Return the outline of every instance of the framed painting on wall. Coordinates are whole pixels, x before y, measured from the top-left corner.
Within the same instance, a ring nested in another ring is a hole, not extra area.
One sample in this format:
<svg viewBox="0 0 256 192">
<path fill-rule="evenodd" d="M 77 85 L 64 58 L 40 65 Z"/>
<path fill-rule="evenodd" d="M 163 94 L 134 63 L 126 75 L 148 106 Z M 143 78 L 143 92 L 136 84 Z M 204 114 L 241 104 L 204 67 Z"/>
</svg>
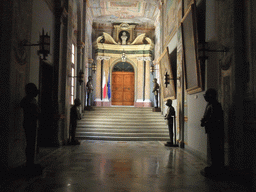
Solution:
<svg viewBox="0 0 256 192">
<path fill-rule="evenodd" d="M 184 64 L 185 73 L 186 87 L 188 94 L 191 94 L 199 92 L 203 90 L 202 85 L 202 79 L 201 74 L 200 61 L 198 60 L 197 45 L 198 38 L 197 37 L 196 15 L 196 9 L 195 4 L 192 4 L 187 12 L 183 18 L 181 23 L 182 35 L 183 52 Z"/>
<path fill-rule="evenodd" d="M 167 46 L 170 41 L 176 33 L 177 32 L 178 14 L 179 11 L 182 10 L 182 1 L 172 0 L 164 0 L 163 14 L 163 21 L 165 21 L 164 25 L 163 26 L 163 41 L 164 41 L 163 45 L 163 49 Z"/>
<path fill-rule="evenodd" d="M 158 62 L 160 66 L 160 70 L 161 86 L 161 92 L 163 96 L 164 101 L 166 101 L 168 99 L 172 99 L 172 100 L 176 99 L 175 83 L 173 77 L 173 73 L 170 61 L 169 51 L 167 46 L 166 48 L 159 58 L 158 61 Z M 170 85 L 169 83 L 166 88 L 166 86 L 164 83 L 166 71 L 169 76 L 170 80 Z"/>
</svg>

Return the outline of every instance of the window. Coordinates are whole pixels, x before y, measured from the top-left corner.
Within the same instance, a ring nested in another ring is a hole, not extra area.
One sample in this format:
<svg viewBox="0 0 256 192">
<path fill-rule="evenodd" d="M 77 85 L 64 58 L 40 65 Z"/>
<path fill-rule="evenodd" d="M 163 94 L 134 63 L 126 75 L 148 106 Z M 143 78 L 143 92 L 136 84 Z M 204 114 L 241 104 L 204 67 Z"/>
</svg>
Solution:
<svg viewBox="0 0 256 192">
<path fill-rule="evenodd" d="M 132 65 L 126 62 L 121 62 L 119 63 L 118 63 L 114 66 L 113 71 L 114 72 L 120 71 L 127 72 L 134 72 L 134 69 Z"/>
<path fill-rule="evenodd" d="M 72 75 L 71 80 L 71 91 L 70 98 L 70 102 L 73 106 L 74 102 L 75 96 L 75 46 L 76 45 L 72 44 L 72 48 L 71 63 L 71 77 Z"/>
</svg>

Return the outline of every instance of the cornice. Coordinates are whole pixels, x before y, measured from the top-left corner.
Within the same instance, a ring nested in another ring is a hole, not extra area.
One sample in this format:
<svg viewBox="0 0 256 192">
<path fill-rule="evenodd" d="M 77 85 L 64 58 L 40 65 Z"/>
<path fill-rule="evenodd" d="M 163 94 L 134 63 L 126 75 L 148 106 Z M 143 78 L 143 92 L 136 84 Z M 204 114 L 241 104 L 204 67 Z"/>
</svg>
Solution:
<svg viewBox="0 0 256 192">
<path fill-rule="evenodd" d="M 96 49 L 105 50 L 114 50 L 119 51 L 117 50 L 124 51 L 122 50 L 129 51 L 143 50 L 142 51 L 150 50 L 152 51 L 154 47 L 153 46 L 149 44 L 135 45 L 121 45 L 117 44 L 119 45 L 110 44 L 98 43 L 99 44 L 95 44 L 94 48 Z"/>
<path fill-rule="evenodd" d="M 132 55 L 149 56 L 153 53 L 152 52 L 151 50 L 124 50 L 126 51 L 122 50 L 111 50 L 107 49 L 107 50 L 100 49 L 96 49 L 95 52 L 95 53 L 100 55 L 107 54 L 105 55 L 112 54 L 119 54 L 121 55 L 124 51 L 126 55 Z"/>
</svg>

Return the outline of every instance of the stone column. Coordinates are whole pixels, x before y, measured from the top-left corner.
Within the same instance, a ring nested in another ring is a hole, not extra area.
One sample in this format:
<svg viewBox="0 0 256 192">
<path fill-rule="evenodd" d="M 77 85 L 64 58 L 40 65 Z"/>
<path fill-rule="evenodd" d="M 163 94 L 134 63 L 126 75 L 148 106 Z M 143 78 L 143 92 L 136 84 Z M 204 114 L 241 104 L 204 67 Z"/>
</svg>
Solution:
<svg viewBox="0 0 256 192">
<path fill-rule="evenodd" d="M 67 76 L 68 67 L 67 66 L 68 61 L 66 60 L 68 59 L 67 55 L 68 45 L 67 41 L 67 37 L 68 17 L 67 19 L 68 14 L 65 8 L 62 13 L 62 18 L 61 16 L 62 22 L 61 27 L 61 31 L 60 52 L 60 71 L 59 73 L 61 74 L 59 78 L 60 78 L 60 87 L 59 98 L 60 102 L 59 107 L 59 113 L 63 116 L 60 120 L 60 125 L 63 129 L 61 139 L 64 143 L 68 143 L 68 137 L 69 131 L 68 133 L 69 127 L 69 111 L 66 106 L 70 105 L 69 104 L 69 97 L 67 96 L 68 86 L 67 82 L 69 82 L 69 78 L 71 78 Z M 49 130 L 47 131 L 46 129 L 45 134 L 45 135 L 49 134 Z M 42 141 L 44 140 L 44 136 L 42 134 L 41 137 Z"/>
<path fill-rule="evenodd" d="M 95 97 L 96 95 L 95 104 L 96 106 L 100 106 L 102 105 L 101 96 L 101 59 L 99 59 L 97 58 L 96 74 L 96 80 L 95 78 L 96 83 L 95 90 Z"/>
<path fill-rule="evenodd" d="M 78 76 L 80 71 L 83 71 L 84 73 L 83 61 L 82 63 L 83 59 L 83 49 L 85 44 L 83 43 L 85 42 L 79 41 L 78 40 L 77 53 L 77 76 Z M 82 111 L 84 100 L 84 96 L 83 92 L 84 88 L 84 82 L 81 83 L 81 85 L 77 78 L 77 97 L 75 98 L 79 98 L 81 102 L 82 105 L 80 107 L 80 114 Z M 84 79 L 82 79 L 83 81 L 84 81 Z"/>
<path fill-rule="evenodd" d="M 146 71 L 145 76 L 145 96 L 144 107 L 151 107 L 150 94 L 150 58 L 145 58 L 146 66 L 145 73 Z"/>
<path fill-rule="evenodd" d="M 61 135 L 62 129 L 60 125 L 61 125 L 58 117 L 59 113 L 60 101 L 59 95 L 60 91 L 61 83 L 59 78 L 60 76 L 59 70 L 61 66 L 60 63 L 60 47 L 61 27 L 61 16 L 62 10 L 59 1 L 56 5 L 55 9 L 54 20 L 54 37 L 53 35 L 54 41 L 54 45 L 53 56 L 54 54 L 53 61 L 53 70 L 54 68 L 53 75 L 53 85 L 52 83 L 53 90 L 52 88 L 53 94 L 52 92 L 53 98 L 53 107 L 51 116 L 51 120 L 52 124 L 49 128 L 49 130 L 48 137 L 44 139 L 44 144 L 42 145 L 49 146 L 58 146 L 62 145 L 62 140 Z"/>
<path fill-rule="evenodd" d="M 137 95 L 136 100 L 135 107 L 143 107 L 143 80 L 144 72 L 143 74 L 144 61 L 142 59 L 138 59 L 137 62 L 138 62 L 137 69 L 138 69 L 137 72 Z"/>
</svg>

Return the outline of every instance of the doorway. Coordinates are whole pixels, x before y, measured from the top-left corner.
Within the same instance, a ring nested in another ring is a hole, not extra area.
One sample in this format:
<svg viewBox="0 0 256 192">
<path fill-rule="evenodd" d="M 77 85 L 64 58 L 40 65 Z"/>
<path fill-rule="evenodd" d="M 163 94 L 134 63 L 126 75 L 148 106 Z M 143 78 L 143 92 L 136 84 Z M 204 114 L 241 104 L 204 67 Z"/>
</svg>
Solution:
<svg viewBox="0 0 256 192">
<path fill-rule="evenodd" d="M 131 64 L 130 64 L 126 62 L 122 62 L 115 65 L 112 72 L 112 105 L 120 105 L 129 106 L 134 105 L 134 70 Z"/>
<path fill-rule="evenodd" d="M 52 92 L 53 86 L 52 88 L 53 80 L 53 66 L 43 60 L 40 60 L 40 67 L 39 90 L 39 104 L 41 111 L 41 117 L 39 121 L 38 143 L 39 146 L 47 146 L 47 142 L 46 137 L 47 139 L 50 132 L 51 132 L 52 124 L 51 117 L 52 119 L 53 103 Z"/>
</svg>

